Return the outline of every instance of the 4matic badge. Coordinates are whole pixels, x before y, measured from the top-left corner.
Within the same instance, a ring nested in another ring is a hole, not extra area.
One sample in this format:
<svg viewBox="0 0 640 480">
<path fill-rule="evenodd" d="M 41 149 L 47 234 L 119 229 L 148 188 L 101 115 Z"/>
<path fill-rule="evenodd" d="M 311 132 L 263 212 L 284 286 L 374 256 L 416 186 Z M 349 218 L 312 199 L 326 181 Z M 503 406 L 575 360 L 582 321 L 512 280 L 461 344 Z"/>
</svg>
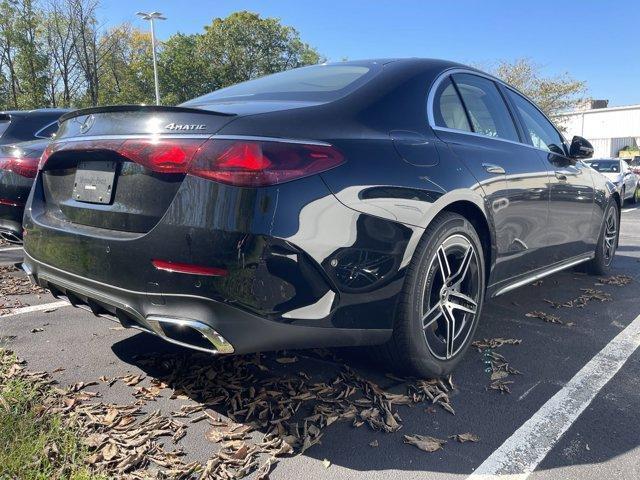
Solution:
<svg viewBox="0 0 640 480">
<path fill-rule="evenodd" d="M 176 131 L 190 131 L 205 130 L 207 125 L 201 124 L 181 124 L 171 123 L 163 127 L 167 130 Z"/>
</svg>

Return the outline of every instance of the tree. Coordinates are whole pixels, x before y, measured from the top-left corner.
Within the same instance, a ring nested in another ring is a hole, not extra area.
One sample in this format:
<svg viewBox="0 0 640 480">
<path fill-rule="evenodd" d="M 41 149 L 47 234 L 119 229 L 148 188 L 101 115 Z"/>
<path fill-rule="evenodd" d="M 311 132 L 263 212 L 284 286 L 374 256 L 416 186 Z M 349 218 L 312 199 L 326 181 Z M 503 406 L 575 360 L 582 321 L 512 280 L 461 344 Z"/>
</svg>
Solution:
<svg viewBox="0 0 640 480">
<path fill-rule="evenodd" d="M 5 79 L 6 103 L 7 107 L 18 108 L 18 97 L 20 89 L 19 80 L 16 70 L 15 61 L 16 49 L 15 45 L 17 32 L 15 27 L 18 17 L 18 12 L 14 3 L 7 0 L 0 0 L 0 65 L 6 72 Z"/>
<path fill-rule="evenodd" d="M 151 61 L 151 49 L 150 34 L 127 24 L 109 30 L 101 41 L 106 44 L 100 46 L 100 50 L 105 52 L 98 69 L 101 80 L 100 89 L 98 100 L 100 104 L 139 103 L 154 103 L 154 90 L 153 69 Z"/>
<path fill-rule="evenodd" d="M 497 67 L 493 70 L 493 74 L 507 83 L 513 86 L 532 99 L 549 118 L 555 119 L 559 113 L 576 108 L 583 102 L 586 91 L 586 82 L 574 79 L 567 73 L 553 77 L 546 77 L 541 74 L 541 66 L 524 57 L 511 62 L 503 61 L 499 62 Z"/>
<path fill-rule="evenodd" d="M 123 23 L 105 31 L 97 20 L 101 0 L 0 0 L 0 108 L 36 108 L 48 106 L 78 107 L 122 103 L 153 103 L 154 95 L 151 43 L 147 32 Z M 158 57 L 161 95 L 164 104 L 177 104 L 219 88 L 260 76 L 319 62 L 318 52 L 302 41 L 298 32 L 274 18 L 263 18 L 257 14 L 244 11 L 213 20 L 203 33 L 187 35 L 178 33 L 158 44 Z"/>
<path fill-rule="evenodd" d="M 205 26 L 205 33 L 197 38 L 197 53 L 207 67 L 207 91 L 212 90 L 261 76 L 319 62 L 320 57 L 316 50 L 301 41 L 298 31 L 292 27 L 283 25 L 275 18 L 263 18 L 258 14 L 246 11 L 234 12 L 224 19 L 215 18 L 210 25 Z"/>
<path fill-rule="evenodd" d="M 60 106 L 67 107 L 71 106 L 82 85 L 78 59 L 75 53 L 74 33 L 71 19 L 68 13 L 68 6 L 65 0 L 50 0 L 45 16 L 44 32 L 46 53 L 50 60 L 49 67 L 49 87 L 52 106 Z"/>
<path fill-rule="evenodd" d="M 159 56 L 159 71 L 160 91 L 163 103 L 171 105 L 178 104 L 211 91 L 211 80 L 208 76 L 210 73 L 205 60 L 198 53 L 198 45 L 201 41 L 201 35 L 197 34 L 189 35 L 179 33 L 172 36 L 162 44 Z"/>
<path fill-rule="evenodd" d="M 21 79 L 19 92 L 17 99 L 17 106 L 24 109 L 37 108 L 49 105 L 47 94 L 47 80 L 48 60 L 42 49 L 41 36 L 42 14 L 34 8 L 33 0 L 20 0 L 15 2 L 18 14 L 15 24 L 15 35 L 14 40 L 16 48 L 15 61 L 15 74 Z"/>
</svg>

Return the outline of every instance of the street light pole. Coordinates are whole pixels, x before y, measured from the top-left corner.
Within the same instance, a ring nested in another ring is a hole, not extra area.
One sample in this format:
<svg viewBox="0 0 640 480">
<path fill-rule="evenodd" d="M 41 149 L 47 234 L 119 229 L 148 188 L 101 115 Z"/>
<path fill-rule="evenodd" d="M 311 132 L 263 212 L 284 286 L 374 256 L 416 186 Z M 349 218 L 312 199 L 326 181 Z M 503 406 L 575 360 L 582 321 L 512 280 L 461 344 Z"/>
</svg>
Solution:
<svg viewBox="0 0 640 480">
<path fill-rule="evenodd" d="M 167 20 L 160 12 L 144 13 L 146 12 L 137 12 L 137 15 L 141 17 L 142 19 L 150 21 L 151 38 L 152 46 L 152 53 L 155 91 L 156 105 L 160 105 L 159 83 L 158 76 L 157 66 L 156 47 L 155 35 L 154 20 Z"/>
</svg>

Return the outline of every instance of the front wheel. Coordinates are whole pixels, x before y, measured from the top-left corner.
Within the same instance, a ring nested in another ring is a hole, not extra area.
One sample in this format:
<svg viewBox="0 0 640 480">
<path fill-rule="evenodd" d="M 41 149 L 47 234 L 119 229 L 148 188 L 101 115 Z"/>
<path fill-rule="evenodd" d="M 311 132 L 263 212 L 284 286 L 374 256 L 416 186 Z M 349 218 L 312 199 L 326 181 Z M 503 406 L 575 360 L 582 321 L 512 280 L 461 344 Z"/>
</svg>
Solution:
<svg viewBox="0 0 640 480">
<path fill-rule="evenodd" d="M 619 229 L 619 222 L 620 218 L 618 204 L 612 197 L 605 211 L 604 219 L 601 230 L 594 257 L 588 265 L 588 271 L 595 275 L 605 275 L 609 272 L 611 263 L 612 263 L 618 243 Z"/>
<path fill-rule="evenodd" d="M 639 189 L 637 185 L 631 198 L 631 203 L 633 204 L 637 204 L 638 201 L 637 196 L 638 198 L 638 191 Z"/>
<path fill-rule="evenodd" d="M 423 377 L 439 377 L 451 372 L 463 356 L 472 340 L 481 313 L 485 291 L 485 269 L 482 245 L 473 226 L 465 217 L 451 212 L 445 212 L 435 219 L 427 229 L 415 252 L 407 271 L 400 304 L 396 316 L 391 340 L 380 348 L 384 356 L 396 369 Z"/>
</svg>

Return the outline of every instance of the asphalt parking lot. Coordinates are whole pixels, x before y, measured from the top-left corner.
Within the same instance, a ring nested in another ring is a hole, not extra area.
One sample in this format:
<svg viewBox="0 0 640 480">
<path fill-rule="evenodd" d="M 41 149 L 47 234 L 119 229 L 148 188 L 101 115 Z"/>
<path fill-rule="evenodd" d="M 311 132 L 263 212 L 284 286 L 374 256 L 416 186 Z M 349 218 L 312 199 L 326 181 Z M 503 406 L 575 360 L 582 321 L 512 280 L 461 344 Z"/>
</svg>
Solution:
<svg viewBox="0 0 640 480">
<path fill-rule="evenodd" d="M 470 350 L 453 376 L 449 399 L 455 414 L 430 401 L 395 407 L 401 428 L 389 434 L 364 425 L 357 428 L 350 421 L 338 421 L 325 428 L 320 442 L 298 455 L 281 459 L 270 475 L 271 479 L 368 478 L 416 479 L 421 478 L 460 478 L 475 474 L 512 473 L 521 478 L 545 479 L 640 478 L 640 353 L 636 319 L 640 314 L 640 208 L 624 208 L 620 245 L 613 267 L 614 279 L 632 278 L 626 285 L 601 284 L 598 279 L 575 271 L 566 271 L 487 302 L 475 340 L 502 338 L 522 341 L 511 344 Z M 164 380 L 161 393 L 142 403 L 144 409 L 172 412 L 186 403 L 201 403 L 200 395 L 167 381 L 188 374 L 191 365 L 220 361 L 170 345 L 147 334 L 119 328 L 116 324 L 58 302 L 44 292 L 0 297 L 0 345 L 15 351 L 34 370 L 48 370 L 61 385 L 98 381 L 93 388 L 105 402 L 132 403 L 134 389 L 120 381 L 113 383 L 98 380 L 132 374 L 146 376 L 139 385 L 148 385 L 155 377 Z M 262 355 L 260 361 L 271 378 L 303 376 L 330 383 L 346 364 L 363 378 L 393 393 L 406 393 L 416 381 L 396 378 L 375 362 L 356 351 L 338 351 L 329 356 L 313 352 L 293 352 Z M 206 438 L 207 422 L 183 420 L 187 423 L 186 435 L 178 443 L 189 459 L 205 462 L 219 447 Z M 404 442 L 404 436 L 416 434 L 448 440 L 441 449 L 428 453 Z M 183 371 L 160 372 L 148 362 L 149 358 L 180 358 Z M 21 260 L 20 248 L 0 246 L 0 265 L 8 266 Z M 501 354 L 510 374 L 491 377 L 490 354 Z M 459 442 L 449 436 L 471 432 L 480 439 L 476 442 Z M 213 405 L 209 410 L 225 419 L 234 411 Z M 22 273 L 3 271 L 1 275 L 19 278 Z M 507 386 L 510 394 L 489 386 Z"/>
</svg>

